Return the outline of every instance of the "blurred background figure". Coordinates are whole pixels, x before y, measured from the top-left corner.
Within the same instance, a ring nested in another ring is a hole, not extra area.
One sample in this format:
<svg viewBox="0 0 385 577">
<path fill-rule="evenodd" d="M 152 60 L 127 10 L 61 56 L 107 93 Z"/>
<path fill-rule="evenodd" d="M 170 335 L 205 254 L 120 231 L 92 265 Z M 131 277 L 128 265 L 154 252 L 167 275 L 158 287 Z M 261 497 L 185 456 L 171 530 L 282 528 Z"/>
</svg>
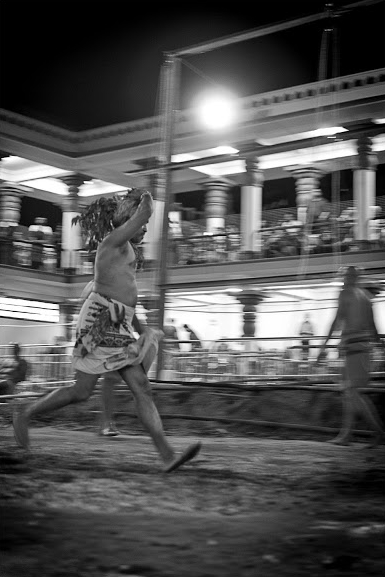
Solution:
<svg viewBox="0 0 385 577">
<path fill-rule="evenodd" d="M 0 366 L 0 395 L 11 395 L 15 394 L 15 388 L 18 383 L 26 380 L 29 366 L 27 362 L 20 354 L 21 350 L 20 346 L 17 342 L 12 345 L 12 358 L 4 360 Z"/>
<path fill-rule="evenodd" d="M 45 238 L 53 234 L 52 227 L 48 225 L 47 220 L 47 218 L 43 217 L 36 217 L 34 220 L 34 224 L 30 225 L 28 228 L 29 233 L 35 233 L 39 232 L 43 233 L 44 237 Z"/>
<path fill-rule="evenodd" d="M 186 324 L 184 324 L 183 327 L 185 331 L 189 334 L 189 339 L 191 343 L 191 351 L 199 350 L 203 349 L 201 341 L 195 332 Z"/>
<path fill-rule="evenodd" d="M 304 319 L 300 328 L 300 335 L 302 339 L 301 341 L 302 349 L 302 359 L 307 361 L 309 360 L 310 346 L 310 338 L 314 335 L 314 331 L 313 326 L 310 320 L 310 317 L 308 313 L 305 313 Z"/>
<path fill-rule="evenodd" d="M 164 343 L 164 351 L 165 355 L 164 358 L 165 370 L 170 371 L 176 370 L 178 362 L 178 355 L 180 351 L 180 347 L 177 329 L 176 328 L 174 319 L 171 319 L 165 323 L 163 327 L 163 331 L 165 336 Z M 172 376 L 170 373 L 170 379 Z"/>
</svg>

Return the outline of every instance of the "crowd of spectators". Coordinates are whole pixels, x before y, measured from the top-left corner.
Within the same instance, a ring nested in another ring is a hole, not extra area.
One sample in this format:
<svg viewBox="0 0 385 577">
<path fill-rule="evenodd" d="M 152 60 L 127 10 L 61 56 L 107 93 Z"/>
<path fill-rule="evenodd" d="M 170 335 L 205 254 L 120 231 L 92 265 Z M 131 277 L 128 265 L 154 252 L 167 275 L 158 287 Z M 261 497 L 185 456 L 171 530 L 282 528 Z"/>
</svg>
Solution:
<svg viewBox="0 0 385 577">
<path fill-rule="evenodd" d="M 49 271 L 55 270 L 60 267 L 61 243 L 61 225 L 56 226 L 55 231 L 47 223 L 47 219 L 43 217 L 37 217 L 29 227 L 21 225 L 14 225 L 4 222 L 0 222 L 0 264 L 3 264 Z"/>
<path fill-rule="evenodd" d="M 336 219 L 332 217 L 330 203 L 320 203 L 311 213 L 305 223 L 297 219 L 295 209 L 282 211 L 270 211 L 280 213 L 274 221 L 262 220 L 260 231 L 256 231 L 260 239 L 260 251 L 242 251 L 239 226 L 232 224 L 212 234 L 207 234 L 202 225 L 191 226 L 178 237 L 171 239 L 172 256 L 170 265 L 179 266 L 255 258 L 265 258 L 306 256 L 326 253 L 381 249 L 385 249 L 385 216 L 380 206 L 374 207 L 373 216 L 369 223 L 369 240 L 359 241 L 355 239 L 356 216 L 355 209 L 351 207 L 344 208 Z"/>
<path fill-rule="evenodd" d="M 207 233 L 204 221 L 182 221 L 176 230 L 170 230 L 169 253 L 169 266 L 181 266 L 243 260 L 247 259 L 306 256 L 329 253 L 382 249 L 385 249 L 385 218 L 384 209 L 380 206 L 373 207 L 373 213 L 369 225 L 369 237 L 367 241 L 356 241 L 356 211 L 351 205 L 344 208 L 336 218 L 332 216 L 332 207 L 328 202 L 321 198 L 314 200 L 305 222 L 298 220 L 296 208 L 275 209 L 264 212 L 260 230 L 255 231 L 258 239 L 259 251 L 242 251 L 239 219 L 229 219 L 224 228 L 216 230 L 215 233 Z M 60 270 L 62 230 L 60 225 L 53 231 L 42 218 L 38 218 L 29 228 L 20 225 L 12 226 L 0 222 L 0 264 L 31 268 L 54 272 Z M 92 262 L 87 262 L 88 257 L 79 259 L 81 270 L 76 272 L 92 273 Z"/>
</svg>

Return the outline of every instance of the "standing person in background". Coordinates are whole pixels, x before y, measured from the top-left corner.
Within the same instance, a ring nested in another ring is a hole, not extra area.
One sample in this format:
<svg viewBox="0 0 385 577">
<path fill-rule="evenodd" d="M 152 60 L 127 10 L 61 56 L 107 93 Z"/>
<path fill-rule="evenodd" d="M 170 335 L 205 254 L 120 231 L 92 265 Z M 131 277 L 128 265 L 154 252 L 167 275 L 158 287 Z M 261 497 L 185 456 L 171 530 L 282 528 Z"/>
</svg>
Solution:
<svg viewBox="0 0 385 577">
<path fill-rule="evenodd" d="M 309 360 L 310 344 L 310 337 L 314 336 L 314 332 L 312 324 L 310 320 L 310 317 L 308 313 L 306 313 L 302 324 L 300 328 L 300 335 L 302 338 L 301 345 L 302 343 L 302 359 L 307 361 Z"/>
<path fill-rule="evenodd" d="M 196 350 L 200 350 L 202 349 L 202 345 L 200 340 L 194 331 L 186 324 L 184 324 L 183 327 L 185 331 L 189 333 L 189 338 L 191 342 L 192 347 L 191 348 L 192 351 Z"/>
<path fill-rule="evenodd" d="M 370 360 L 371 342 L 376 341 L 383 345 L 375 323 L 371 299 L 368 291 L 360 287 L 359 282 L 360 273 L 355 266 L 349 266 L 346 270 L 344 276 L 344 283 L 339 296 L 337 311 L 326 338 L 319 351 L 317 362 L 322 361 L 327 343 L 332 336 L 335 330 L 341 330 L 340 349 L 344 362 L 342 378 L 343 382 L 343 419 L 341 432 L 330 442 L 341 445 L 348 445 L 351 439 L 356 415 L 360 414 L 374 430 L 374 436 L 371 446 L 377 446 L 385 436 L 381 418 L 372 402 L 367 395 L 361 393 L 360 388 L 364 388 L 369 384 L 370 376 Z"/>
<path fill-rule="evenodd" d="M 134 396 L 139 416 L 163 462 L 165 472 L 173 471 L 197 455 L 201 447 L 201 442 L 194 442 L 178 455 L 165 435 L 161 418 L 154 402 L 147 373 L 156 355 L 161 332 L 147 327 L 141 327 L 135 315 L 138 293 L 136 271 L 143 258 L 139 246 L 147 230 L 146 225 L 153 211 L 153 201 L 150 193 L 141 189 L 132 189 L 124 196 L 102 197 L 90 204 L 83 214 L 73 219 L 74 223 L 79 222 L 83 232 L 88 237 L 90 249 L 96 248 L 94 287 L 92 292 L 84 303 L 80 312 L 76 332 L 76 340 L 73 352 L 73 364 L 76 371 L 76 380 L 74 385 L 57 389 L 46 396 L 21 408 L 14 416 L 14 432 L 17 443 L 27 449 L 29 445 L 28 422 L 33 417 L 88 399 L 94 390 L 99 376 L 108 372 L 118 371 Z M 135 336 L 135 331 L 141 335 L 138 340 Z"/>
</svg>

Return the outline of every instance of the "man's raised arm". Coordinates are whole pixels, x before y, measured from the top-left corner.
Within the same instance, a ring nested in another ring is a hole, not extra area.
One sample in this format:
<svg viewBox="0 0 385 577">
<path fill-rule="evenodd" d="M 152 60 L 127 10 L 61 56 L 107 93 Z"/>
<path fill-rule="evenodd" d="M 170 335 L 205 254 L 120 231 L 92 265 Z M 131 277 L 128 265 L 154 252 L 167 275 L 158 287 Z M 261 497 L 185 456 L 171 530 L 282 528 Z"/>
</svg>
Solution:
<svg viewBox="0 0 385 577">
<path fill-rule="evenodd" d="M 150 192 L 144 192 L 137 208 L 131 217 L 112 231 L 101 244 L 112 247 L 118 247 L 123 245 L 137 234 L 140 229 L 148 223 L 153 211 L 153 200 Z"/>
</svg>

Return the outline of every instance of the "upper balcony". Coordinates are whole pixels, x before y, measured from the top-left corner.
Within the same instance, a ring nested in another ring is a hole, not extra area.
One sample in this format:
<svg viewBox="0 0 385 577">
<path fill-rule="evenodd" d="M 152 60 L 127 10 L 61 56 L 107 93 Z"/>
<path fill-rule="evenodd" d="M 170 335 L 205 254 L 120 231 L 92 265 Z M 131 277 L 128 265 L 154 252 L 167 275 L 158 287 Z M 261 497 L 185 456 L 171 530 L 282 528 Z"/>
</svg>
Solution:
<svg viewBox="0 0 385 577">
<path fill-rule="evenodd" d="M 204 287 L 230 287 L 261 286 L 272 281 L 288 283 L 300 280 L 326 280 L 334 277 L 340 267 L 350 265 L 362 266 L 373 279 L 383 279 L 385 272 L 385 222 L 381 219 L 375 222 L 369 242 L 355 242 L 353 234 L 354 223 L 347 220 L 329 221 L 315 225 L 309 233 L 299 221 L 264 227 L 262 231 L 260 251 L 242 251 L 239 230 L 234 224 L 221 234 L 207 234 L 202 224 L 196 223 L 193 233 L 169 238 L 166 280 L 166 288 L 170 290 L 197 289 Z M 2 237 L 0 244 L 0 267 L 1 293 L 22 298 L 41 299 L 59 303 L 69 299 L 78 299 L 84 287 L 93 274 L 93 257 L 85 250 L 80 250 L 72 267 L 64 270 L 60 267 L 60 245 L 45 241 L 36 241 L 20 235 L 15 238 Z M 145 260 L 143 270 L 138 273 L 139 293 L 158 292 L 158 262 Z"/>
</svg>

